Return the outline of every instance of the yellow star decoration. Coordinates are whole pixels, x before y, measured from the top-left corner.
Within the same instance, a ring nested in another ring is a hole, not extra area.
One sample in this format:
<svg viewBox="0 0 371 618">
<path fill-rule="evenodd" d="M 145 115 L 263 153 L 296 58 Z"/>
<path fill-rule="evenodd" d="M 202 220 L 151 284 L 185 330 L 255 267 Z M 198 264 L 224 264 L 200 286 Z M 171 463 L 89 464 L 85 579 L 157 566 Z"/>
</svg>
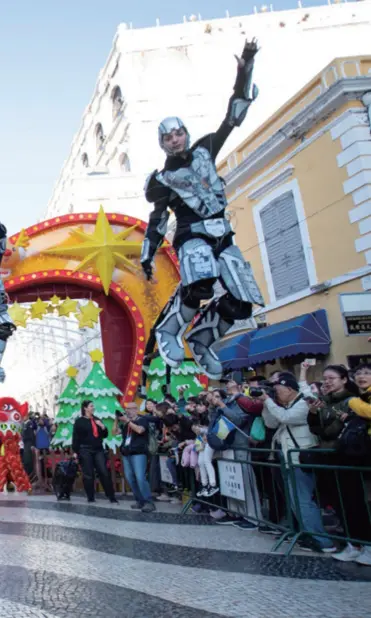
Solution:
<svg viewBox="0 0 371 618">
<path fill-rule="evenodd" d="M 81 329 L 88 328 L 92 328 L 94 327 L 94 323 L 92 320 L 88 319 L 82 314 L 76 314 L 80 330 Z"/>
<path fill-rule="evenodd" d="M 138 241 L 128 241 L 126 240 L 137 226 L 133 226 L 122 231 L 116 234 L 111 227 L 101 205 L 93 234 L 87 234 L 81 229 L 74 229 L 70 233 L 79 242 L 75 245 L 48 249 L 45 253 L 69 257 L 74 260 L 81 260 L 74 272 L 83 270 L 93 267 L 99 276 L 102 282 L 105 294 L 108 295 L 114 269 L 119 268 L 137 269 L 136 265 L 126 256 L 136 257 L 140 256 L 142 243 Z"/>
<path fill-rule="evenodd" d="M 19 235 L 15 243 L 15 247 L 20 248 L 26 249 L 29 245 L 30 243 L 29 238 L 25 229 L 23 228 L 19 234 Z"/>
<path fill-rule="evenodd" d="M 37 318 L 41 319 L 43 315 L 47 314 L 48 308 L 48 304 L 43 301 L 39 297 L 36 302 L 32 304 L 31 309 L 31 317 L 33 318 Z"/>
<path fill-rule="evenodd" d="M 86 319 L 92 320 L 95 323 L 99 322 L 98 321 L 99 315 L 101 313 L 102 309 L 96 305 L 94 303 L 92 300 L 88 300 L 90 301 L 84 306 L 80 306 L 80 312 L 84 315 Z"/>
<path fill-rule="evenodd" d="M 63 302 L 58 308 L 58 312 L 61 317 L 63 316 L 68 317 L 70 313 L 75 313 L 77 309 L 78 303 L 78 301 L 72 300 L 68 297 L 66 297 L 66 298 Z"/>
<path fill-rule="evenodd" d="M 13 322 L 16 326 L 26 327 L 26 323 L 29 316 L 28 314 L 28 310 L 16 302 L 9 308 L 9 314 Z"/>
<path fill-rule="evenodd" d="M 72 366 L 70 366 L 66 371 L 66 375 L 71 378 L 76 378 L 76 377 L 78 374 L 78 369 Z"/>
<path fill-rule="evenodd" d="M 101 363 L 103 359 L 104 356 L 102 351 L 98 349 L 95 349 L 89 353 L 89 355 L 93 363 Z"/>
<path fill-rule="evenodd" d="M 50 298 L 50 301 L 53 306 L 55 306 L 59 305 L 60 301 L 61 301 L 60 297 L 54 294 L 53 297 Z"/>
</svg>

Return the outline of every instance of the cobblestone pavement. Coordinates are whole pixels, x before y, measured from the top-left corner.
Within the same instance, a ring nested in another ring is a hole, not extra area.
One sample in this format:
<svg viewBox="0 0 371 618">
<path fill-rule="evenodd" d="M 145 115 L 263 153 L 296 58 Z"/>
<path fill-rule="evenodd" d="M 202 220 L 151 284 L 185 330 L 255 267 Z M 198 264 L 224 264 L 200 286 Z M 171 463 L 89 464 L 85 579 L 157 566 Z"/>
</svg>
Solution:
<svg viewBox="0 0 371 618">
<path fill-rule="evenodd" d="M 207 517 L 179 514 L 179 507 L 172 505 L 160 505 L 162 512 L 147 516 L 129 510 L 129 504 L 123 503 L 114 508 L 104 502 L 87 507 L 82 499 L 74 497 L 71 503 L 58 504 L 52 497 L 15 498 L 2 496 L 0 500 L 0 618 L 97 618 L 215 618 L 219 617 L 262 618 L 272 615 L 278 618 L 322 618 L 328 614 L 332 618 L 367 618 L 371 604 L 371 568 L 338 563 L 330 558 L 300 553 L 287 557 L 269 553 L 273 540 L 256 532 L 244 532 L 233 528 L 213 525 Z"/>
</svg>

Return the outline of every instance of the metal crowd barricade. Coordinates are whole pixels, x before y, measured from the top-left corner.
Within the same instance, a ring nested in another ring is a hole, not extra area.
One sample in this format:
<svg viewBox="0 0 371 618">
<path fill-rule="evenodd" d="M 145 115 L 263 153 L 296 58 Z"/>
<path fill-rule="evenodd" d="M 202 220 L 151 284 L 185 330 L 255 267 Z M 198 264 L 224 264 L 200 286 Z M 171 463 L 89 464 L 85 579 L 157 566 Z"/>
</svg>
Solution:
<svg viewBox="0 0 371 618">
<path fill-rule="evenodd" d="M 345 500 L 349 483 L 353 484 L 352 492 L 358 504 L 358 513 L 361 517 L 360 509 L 367 518 L 366 526 L 371 533 L 371 510 L 370 506 L 371 490 L 371 466 L 358 466 L 344 465 L 337 463 L 301 463 L 299 459 L 301 453 L 308 453 L 308 449 L 293 449 L 288 452 L 288 461 L 287 459 L 289 489 L 292 493 L 295 515 L 297 523 L 296 529 L 287 552 L 289 554 L 299 539 L 305 537 L 320 537 L 338 541 L 348 542 L 357 545 L 371 545 L 371 540 L 365 540 L 353 535 L 349 527 L 349 520 L 351 515 L 349 507 Z M 297 480 L 295 473 L 297 469 L 309 474 L 313 474 L 315 482 L 315 499 L 319 508 L 324 505 L 324 498 L 330 504 L 339 523 L 334 530 L 326 529 L 326 523 L 323 519 L 323 511 L 321 514 L 324 532 L 312 531 L 304 526 Z M 315 448 L 316 459 L 331 456 L 336 456 L 337 451 L 330 449 L 319 449 Z M 323 481 L 326 486 L 322 494 L 320 485 Z M 275 550 L 281 545 L 282 540 L 280 539 Z"/>
<path fill-rule="evenodd" d="M 209 499 L 197 497 L 195 474 L 191 478 L 191 494 L 181 513 L 186 514 L 194 503 L 198 503 L 214 507 L 236 516 L 241 516 L 256 524 L 260 527 L 265 527 L 276 533 L 276 540 L 272 550 L 278 549 L 282 542 L 295 534 L 294 522 L 290 505 L 288 471 L 281 451 L 261 448 L 239 448 L 233 451 L 226 451 L 216 454 L 217 470 L 220 492 Z"/>
<path fill-rule="evenodd" d="M 63 451 L 57 453 L 53 450 L 46 452 L 42 452 L 34 447 L 33 452 L 33 471 L 30 479 L 33 491 L 37 493 L 54 493 L 53 482 L 53 478 L 56 467 L 60 462 L 70 459 L 72 453 L 67 453 Z M 123 494 L 126 493 L 125 482 L 122 466 L 121 457 L 117 457 L 110 449 L 108 456 L 108 464 L 113 484 L 115 491 Z M 83 484 L 81 472 L 79 468 L 79 473 L 74 483 L 74 492 L 79 492 L 83 491 Z M 98 478 L 96 478 L 96 491 L 99 493 L 103 491 Z M 118 471 L 115 463 L 119 458 L 120 464 Z"/>
</svg>

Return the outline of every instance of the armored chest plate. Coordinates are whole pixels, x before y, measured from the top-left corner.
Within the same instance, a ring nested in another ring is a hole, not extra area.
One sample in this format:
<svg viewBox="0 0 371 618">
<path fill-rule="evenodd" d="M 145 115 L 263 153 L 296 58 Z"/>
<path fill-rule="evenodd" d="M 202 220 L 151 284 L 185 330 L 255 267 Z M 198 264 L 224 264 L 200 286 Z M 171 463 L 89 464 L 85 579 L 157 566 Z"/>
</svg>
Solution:
<svg viewBox="0 0 371 618">
<path fill-rule="evenodd" d="M 187 167 L 183 167 L 173 171 L 167 170 L 158 174 L 157 179 L 163 184 L 170 188 L 193 210 L 201 217 L 205 219 L 225 209 L 227 203 L 222 182 L 217 173 L 215 165 L 208 150 L 202 147 L 197 147 L 193 153 L 193 159 L 191 165 Z"/>
</svg>

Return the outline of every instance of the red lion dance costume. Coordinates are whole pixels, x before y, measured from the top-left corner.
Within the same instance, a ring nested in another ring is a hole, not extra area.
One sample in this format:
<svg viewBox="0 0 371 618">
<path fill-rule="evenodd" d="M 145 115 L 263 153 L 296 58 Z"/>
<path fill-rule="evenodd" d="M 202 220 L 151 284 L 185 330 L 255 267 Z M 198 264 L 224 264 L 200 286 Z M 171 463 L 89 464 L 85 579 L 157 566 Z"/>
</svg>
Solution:
<svg viewBox="0 0 371 618">
<path fill-rule="evenodd" d="M 28 413 L 28 403 L 22 405 L 12 398 L 0 398 L 0 439 L 1 443 L 0 450 L 0 492 L 3 492 L 8 482 L 12 482 L 15 486 L 16 491 L 31 491 L 31 485 L 28 476 L 24 470 L 21 458 L 19 445 L 22 422 Z"/>
</svg>

